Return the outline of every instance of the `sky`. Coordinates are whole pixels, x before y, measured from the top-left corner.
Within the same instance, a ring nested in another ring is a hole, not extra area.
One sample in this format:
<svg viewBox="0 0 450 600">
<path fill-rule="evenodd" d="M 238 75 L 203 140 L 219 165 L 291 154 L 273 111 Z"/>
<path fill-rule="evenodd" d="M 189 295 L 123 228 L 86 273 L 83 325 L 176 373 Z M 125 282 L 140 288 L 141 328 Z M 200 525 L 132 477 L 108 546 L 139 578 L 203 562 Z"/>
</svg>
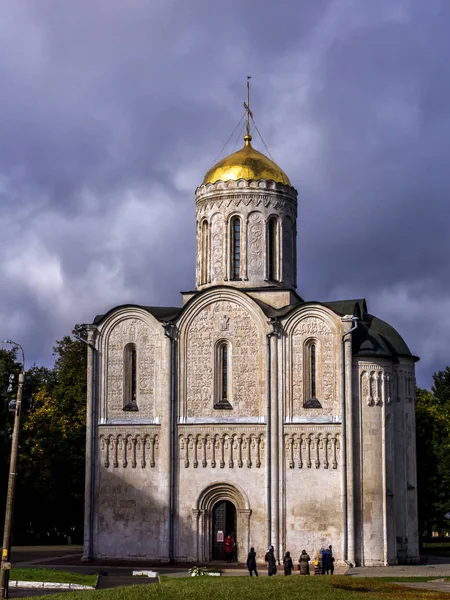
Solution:
<svg viewBox="0 0 450 600">
<path fill-rule="evenodd" d="M 365 297 L 371 313 L 391 323 L 403 336 L 414 354 L 421 357 L 416 370 L 418 386 L 431 387 L 433 373 L 450 364 L 450 67 L 450 3 L 445 0 L 213 0 L 80 0 L 73 2 L 23 0 L 1 3 L 0 21 L 0 339 L 11 338 L 24 345 L 27 363 L 53 364 L 52 346 L 78 323 L 92 322 L 94 316 L 122 303 L 180 306 L 180 291 L 195 289 L 195 191 L 242 115 L 247 74 L 252 76 L 252 112 L 269 150 L 298 191 L 298 293 L 306 300 L 324 301 Z M 224 153 L 238 149 L 234 137 Z M 255 148 L 266 151 L 254 135 Z"/>
</svg>

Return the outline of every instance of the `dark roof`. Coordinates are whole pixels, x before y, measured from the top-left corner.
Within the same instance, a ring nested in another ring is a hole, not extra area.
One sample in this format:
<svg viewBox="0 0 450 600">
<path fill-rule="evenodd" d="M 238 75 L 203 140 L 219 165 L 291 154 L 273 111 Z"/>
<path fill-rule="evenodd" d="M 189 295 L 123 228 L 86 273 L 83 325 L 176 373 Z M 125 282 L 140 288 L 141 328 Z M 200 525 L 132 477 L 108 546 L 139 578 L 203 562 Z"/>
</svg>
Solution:
<svg viewBox="0 0 450 600">
<path fill-rule="evenodd" d="M 367 313 L 367 307 L 365 299 L 361 298 L 362 299 L 354 299 L 338 301 L 325 302 L 321 303 L 334 311 L 333 312 L 342 316 L 347 315 L 355 315 L 361 318 L 364 313 Z"/>
<path fill-rule="evenodd" d="M 370 314 L 366 313 L 356 329 L 352 334 L 352 340 L 353 354 L 356 356 L 362 356 L 380 358 L 388 358 L 396 360 L 400 357 L 411 357 L 418 361 L 418 357 L 412 355 L 409 348 L 399 333 L 390 325 L 384 321 Z"/>
<path fill-rule="evenodd" d="M 368 313 L 365 299 L 357 299 L 327 302 L 305 302 L 297 295 L 298 301 L 280 309 L 274 308 L 259 299 L 251 297 L 268 318 L 275 318 L 282 319 L 300 307 L 317 304 L 327 307 L 340 316 L 349 315 L 355 315 L 359 317 L 358 327 L 352 334 L 353 355 L 362 357 L 385 358 L 397 361 L 399 357 L 407 357 L 419 360 L 416 356 L 412 355 L 406 343 L 397 331 L 390 325 L 384 321 Z M 93 324 L 98 325 L 104 321 L 110 314 L 121 308 L 139 308 L 146 311 L 162 322 L 175 320 L 187 306 L 195 299 L 191 298 L 183 307 L 165 307 L 143 306 L 132 304 L 127 304 L 115 307 L 106 313 L 95 317 Z M 250 290 L 239 290 L 244 293 Z M 196 297 L 203 293 L 197 292 Z"/>
</svg>

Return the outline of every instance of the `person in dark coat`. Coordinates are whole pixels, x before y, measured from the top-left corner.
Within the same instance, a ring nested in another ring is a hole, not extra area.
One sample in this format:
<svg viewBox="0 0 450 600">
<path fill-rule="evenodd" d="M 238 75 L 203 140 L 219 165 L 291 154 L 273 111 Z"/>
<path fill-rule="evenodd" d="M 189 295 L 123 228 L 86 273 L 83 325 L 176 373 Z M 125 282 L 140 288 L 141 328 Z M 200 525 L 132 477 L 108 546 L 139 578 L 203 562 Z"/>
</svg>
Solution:
<svg viewBox="0 0 450 600">
<path fill-rule="evenodd" d="M 293 564 L 292 559 L 290 555 L 290 552 L 286 552 L 283 562 L 284 568 L 284 575 L 291 575 L 293 567 Z"/>
<path fill-rule="evenodd" d="M 332 547 L 330 544 L 327 550 L 328 564 L 328 565 L 330 573 L 332 576 L 334 573 L 334 564 L 335 560 L 332 553 Z"/>
<path fill-rule="evenodd" d="M 322 575 L 329 574 L 329 569 L 328 554 L 326 549 L 322 548 L 321 551 L 321 560 L 322 564 L 321 573 Z"/>
<path fill-rule="evenodd" d="M 258 577 L 258 574 L 256 566 L 256 554 L 254 548 L 252 547 L 249 552 L 246 564 L 249 572 L 250 576 L 252 576 L 252 572 L 254 571 L 256 577 Z"/>
<path fill-rule="evenodd" d="M 276 560 L 274 554 L 274 547 L 272 546 L 271 545 L 268 551 L 265 556 L 265 560 L 267 563 L 268 570 L 268 574 L 269 576 L 276 575 L 277 569 L 276 564 Z"/>
<path fill-rule="evenodd" d="M 299 558 L 300 575 L 310 575 L 310 569 L 309 567 L 310 557 L 307 553 L 306 550 L 302 550 L 302 552 Z"/>
</svg>

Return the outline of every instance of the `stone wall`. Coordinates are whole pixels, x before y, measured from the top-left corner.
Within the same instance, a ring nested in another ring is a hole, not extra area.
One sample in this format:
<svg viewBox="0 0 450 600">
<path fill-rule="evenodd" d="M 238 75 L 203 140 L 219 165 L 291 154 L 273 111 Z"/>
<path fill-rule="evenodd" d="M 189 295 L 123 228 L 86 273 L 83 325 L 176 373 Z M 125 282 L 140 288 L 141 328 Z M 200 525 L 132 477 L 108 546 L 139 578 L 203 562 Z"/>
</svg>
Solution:
<svg viewBox="0 0 450 600">
<path fill-rule="evenodd" d="M 160 442 L 160 428 L 137 426 L 99 426 L 99 450 L 97 464 L 97 482 L 95 532 L 95 553 L 96 557 L 137 558 L 165 558 L 168 553 L 168 478 L 161 456 L 164 452 Z"/>
<path fill-rule="evenodd" d="M 241 221 L 241 229 L 240 276 L 231 282 L 235 288 L 264 288 L 274 284 L 268 280 L 267 231 L 267 223 L 271 217 L 276 217 L 278 224 L 278 242 L 277 246 L 278 264 L 278 280 L 284 289 L 296 288 L 296 240 L 297 194 L 294 188 L 272 182 L 239 180 L 203 185 L 198 188 L 196 193 L 197 233 L 197 248 L 196 275 L 197 289 L 205 289 L 213 285 L 229 284 L 232 278 L 230 267 L 231 245 L 231 224 L 233 217 L 238 216 Z M 203 263 L 207 261 L 205 282 L 202 278 L 205 270 Z M 206 222 L 208 234 L 204 236 L 204 226 Z"/>
<path fill-rule="evenodd" d="M 272 482 L 270 536 L 280 557 L 288 549 L 295 559 L 304 547 L 312 556 L 321 546 L 332 544 L 337 561 L 343 558 L 343 499 L 341 385 L 341 352 L 342 322 L 334 313 L 320 305 L 301 305 L 287 316 L 271 337 L 271 418 L 267 414 L 267 335 L 273 329 L 255 301 L 235 289 L 211 289 L 192 299 L 178 321 L 177 425 L 175 496 L 175 552 L 178 560 L 203 561 L 210 560 L 212 511 L 217 500 L 231 500 L 237 511 L 237 540 L 239 559 L 244 560 L 251 545 L 262 559 L 269 538 L 267 484 L 269 462 Z M 100 327 L 97 339 L 100 359 L 98 369 L 100 410 L 97 431 L 94 555 L 102 557 L 168 559 L 170 406 L 170 343 L 160 323 L 142 309 L 118 308 Z M 346 367 L 348 457 L 349 549 L 358 564 L 377 565 L 396 562 L 397 556 L 412 561 L 418 557 L 414 404 L 414 363 L 405 359 L 395 366 L 390 360 L 353 359 L 348 354 Z M 130 343 L 136 344 L 138 359 L 138 412 L 123 411 L 123 348 Z M 214 409 L 217 387 L 216 347 L 221 341 L 229 343 L 229 409 Z M 313 341 L 316 346 L 317 400 L 321 405 L 308 406 L 307 379 L 311 375 L 305 362 L 305 347 Z M 270 422 L 272 451 L 269 460 L 267 432 Z"/>
<path fill-rule="evenodd" d="M 262 313 L 256 307 L 253 301 L 232 290 L 211 292 L 202 296 L 199 303 L 193 303 L 186 312 L 180 325 L 180 377 L 179 416 L 182 423 L 194 419 L 253 419 L 257 421 L 263 417 L 264 399 L 266 394 L 265 375 L 266 371 L 265 346 L 265 326 Z M 217 362 L 217 352 L 218 344 L 224 342 L 228 343 L 228 400 L 231 410 L 223 410 L 215 408 L 219 399 L 220 368 Z"/>
</svg>

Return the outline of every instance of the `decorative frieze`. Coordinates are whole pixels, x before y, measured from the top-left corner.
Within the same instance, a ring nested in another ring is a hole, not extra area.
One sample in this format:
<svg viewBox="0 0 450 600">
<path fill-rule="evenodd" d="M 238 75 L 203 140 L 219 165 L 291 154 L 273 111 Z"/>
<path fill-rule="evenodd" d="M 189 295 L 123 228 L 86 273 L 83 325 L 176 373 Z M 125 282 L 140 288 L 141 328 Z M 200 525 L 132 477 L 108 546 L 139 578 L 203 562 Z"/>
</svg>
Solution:
<svg viewBox="0 0 450 600">
<path fill-rule="evenodd" d="M 244 431 L 239 433 L 230 431 L 212 431 L 204 429 L 200 432 L 184 432 L 179 435 L 179 447 L 181 464 L 186 468 L 210 467 L 215 468 L 260 468 L 264 464 L 265 434 L 261 432 Z"/>
<path fill-rule="evenodd" d="M 147 432 L 133 433 L 125 431 L 121 432 L 101 432 L 99 436 L 99 443 L 101 460 L 104 467 L 123 468 L 129 467 L 134 468 L 138 467 L 143 468 L 156 466 L 157 457 L 159 446 L 159 435 L 155 432 Z"/>
<path fill-rule="evenodd" d="M 339 460 L 340 440 L 340 434 L 336 431 L 324 431 L 316 429 L 312 431 L 308 430 L 286 433 L 284 437 L 285 441 L 286 459 L 289 468 L 310 468 L 337 469 Z"/>
<path fill-rule="evenodd" d="M 383 406 L 383 404 L 389 405 L 392 403 L 394 395 L 393 384 L 393 375 L 391 370 L 378 365 L 361 365 L 359 377 L 360 377 L 360 391 L 363 401 L 369 406 Z M 396 390 L 400 390 L 399 385 Z M 399 401 L 399 395 L 396 400 Z"/>
</svg>

